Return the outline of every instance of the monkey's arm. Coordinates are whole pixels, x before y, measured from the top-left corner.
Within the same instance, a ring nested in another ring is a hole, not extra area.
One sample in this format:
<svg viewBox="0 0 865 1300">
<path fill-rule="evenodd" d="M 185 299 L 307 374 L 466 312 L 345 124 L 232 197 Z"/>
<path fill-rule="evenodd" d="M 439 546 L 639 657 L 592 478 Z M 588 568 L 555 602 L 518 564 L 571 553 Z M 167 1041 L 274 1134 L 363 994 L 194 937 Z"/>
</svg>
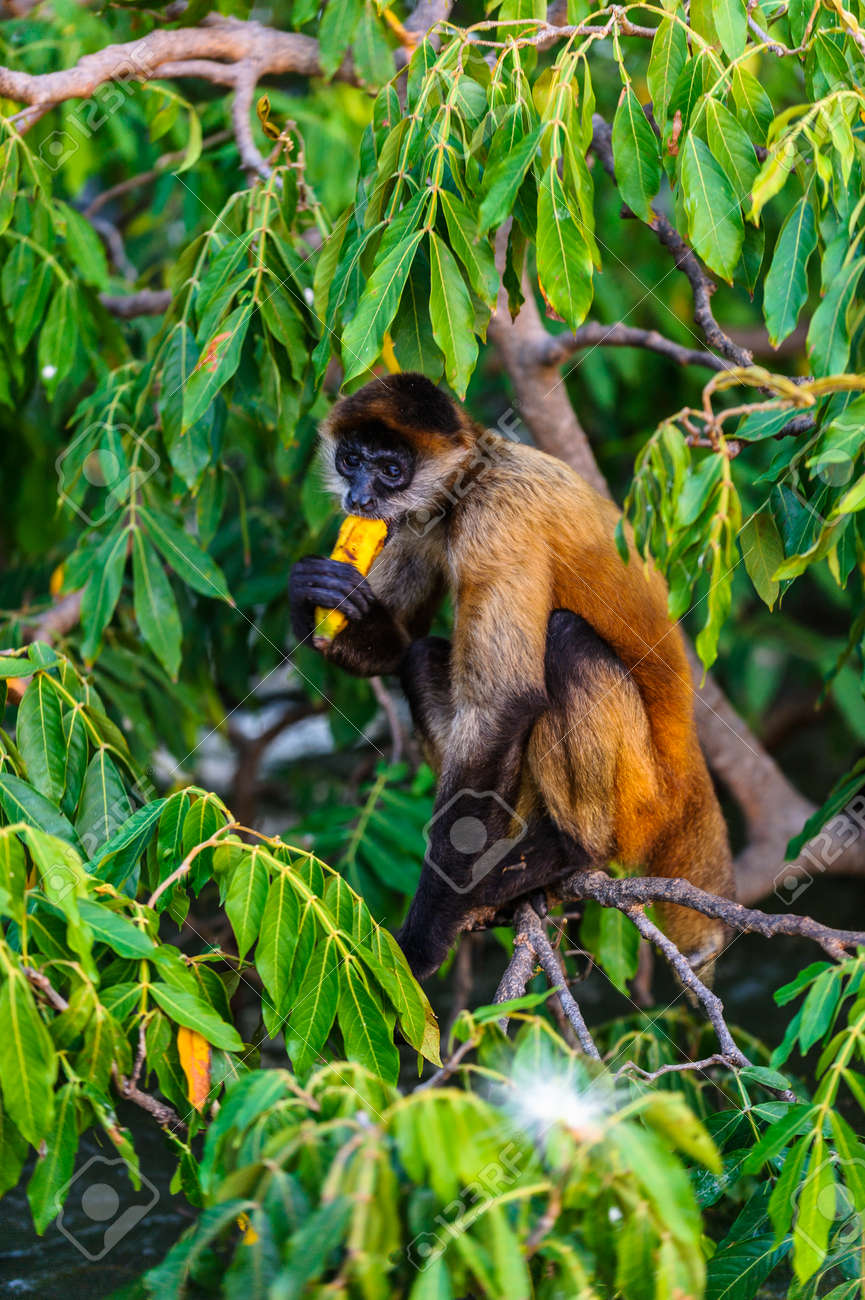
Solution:
<svg viewBox="0 0 865 1300">
<path fill-rule="evenodd" d="M 292 625 L 298 642 L 312 642 L 315 629 L 315 608 L 338 608 L 348 619 L 347 627 L 327 645 L 316 645 L 328 659 L 352 674 L 365 677 L 395 672 L 413 639 L 427 632 L 444 590 L 440 572 L 428 563 L 424 566 L 399 540 L 387 544 L 383 554 L 373 567 L 368 581 L 353 565 L 324 557 L 308 556 L 295 563 L 290 579 L 289 594 Z"/>
</svg>

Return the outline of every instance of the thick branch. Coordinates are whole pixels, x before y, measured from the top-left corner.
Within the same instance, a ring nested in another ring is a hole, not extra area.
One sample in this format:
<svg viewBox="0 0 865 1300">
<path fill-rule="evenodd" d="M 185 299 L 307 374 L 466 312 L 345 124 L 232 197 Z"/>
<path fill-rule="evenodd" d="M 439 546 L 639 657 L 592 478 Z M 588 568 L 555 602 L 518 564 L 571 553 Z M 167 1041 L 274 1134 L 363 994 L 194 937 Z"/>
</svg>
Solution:
<svg viewBox="0 0 865 1300">
<path fill-rule="evenodd" d="M 232 65 L 245 60 L 256 64 L 261 74 L 293 73 L 310 77 L 320 74 L 319 45 L 314 38 L 298 33 L 282 32 L 253 21 L 218 19 L 194 28 L 157 29 L 134 41 L 110 46 L 82 57 L 72 68 L 36 75 L 0 66 L 0 94 L 17 102 L 34 106 L 52 104 L 75 98 L 89 98 L 102 85 L 112 81 L 146 81 L 166 75 L 164 68 L 179 61 L 202 60 L 217 61 L 208 66 L 182 69 L 181 75 L 233 77 Z M 219 61 L 225 61 L 228 66 L 219 68 Z"/>
<path fill-rule="evenodd" d="M 125 295 L 100 294 L 100 302 L 107 311 L 121 319 L 129 319 L 146 315 L 161 315 L 170 305 L 172 295 L 170 290 L 157 290 L 144 289 Z"/>
</svg>

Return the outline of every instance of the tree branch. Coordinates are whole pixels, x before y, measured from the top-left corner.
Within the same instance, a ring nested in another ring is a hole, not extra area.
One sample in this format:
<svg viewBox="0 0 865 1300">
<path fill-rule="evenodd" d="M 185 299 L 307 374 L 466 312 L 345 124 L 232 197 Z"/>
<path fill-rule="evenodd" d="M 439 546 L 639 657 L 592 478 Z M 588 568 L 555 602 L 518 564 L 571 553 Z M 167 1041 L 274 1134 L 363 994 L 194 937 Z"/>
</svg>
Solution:
<svg viewBox="0 0 865 1300">
<path fill-rule="evenodd" d="M 514 952 L 494 997 L 494 1003 L 507 1001 L 524 995 L 528 983 L 534 973 L 536 961 L 540 963 L 550 987 L 555 990 L 563 1011 L 575 1033 L 578 1042 L 584 1054 L 600 1060 L 600 1054 L 590 1034 L 578 1005 L 569 990 L 544 926 L 534 907 L 526 900 L 517 906 L 514 918 L 515 937 Z M 500 1022 L 503 1028 L 507 1026 L 507 1017 Z"/>
<path fill-rule="evenodd" d="M 126 295 L 113 295 L 105 293 L 99 295 L 100 302 L 107 311 L 121 319 L 129 319 L 146 315 L 160 315 L 169 307 L 172 297 L 171 290 L 161 290 L 143 289 Z"/>
<path fill-rule="evenodd" d="M 753 360 L 751 352 L 739 346 L 719 326 L 712 313 L 710 300 L 716 286 L 702 266 L 694 253 L 656 205 L 652 205 L 652 228 L 663 246 L 672 254 L 677 267 L 684 272 L 691 286 L 694 302 L 694 318 L 710 346 L 716 349 L 730 362 L 737 366 L 750 366 Z M 612 147 L 612 128 L 599 114 L 592 117 L 593 129 L 592 147 L 611 179 L 615 182 L 615 171 Z"/>
<path fill-rule="evenodd" d="M 732 363 L 706 350 L 689 348 L 663 336 L 658 331 L 627 326 L 621 322 L 606 326 L 598 322 L 587 322 L 574 332 L 555 335 L 545 334 L 545 340 L 539 346 L 538 363 L 546 365 L 559 365 L 577 351 L 602 346 L 643 348 L 665 356 L 681 365 L 700 365 L 716 371 L 732 368 Z"/>
</svg>

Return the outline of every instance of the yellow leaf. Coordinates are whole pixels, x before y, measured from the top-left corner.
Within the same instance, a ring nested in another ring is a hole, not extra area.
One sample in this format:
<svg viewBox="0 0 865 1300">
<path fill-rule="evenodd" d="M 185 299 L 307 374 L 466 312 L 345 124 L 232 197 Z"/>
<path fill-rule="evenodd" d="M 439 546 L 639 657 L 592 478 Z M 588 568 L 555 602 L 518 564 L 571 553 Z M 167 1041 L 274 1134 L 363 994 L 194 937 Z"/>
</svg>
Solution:
<svg viewBox="0 0 865 1300">
<path fill-rule="evenodd" d="M 201 1112 L 209 1096 L 211 1071 L 211 1048 L 209 1043 L 201 1034 L 184 1026 L 178 1028 L 177 1045 L 180 1062 L 187 1080 L 188 1098 L 197 1111 Z"/>
</svg>

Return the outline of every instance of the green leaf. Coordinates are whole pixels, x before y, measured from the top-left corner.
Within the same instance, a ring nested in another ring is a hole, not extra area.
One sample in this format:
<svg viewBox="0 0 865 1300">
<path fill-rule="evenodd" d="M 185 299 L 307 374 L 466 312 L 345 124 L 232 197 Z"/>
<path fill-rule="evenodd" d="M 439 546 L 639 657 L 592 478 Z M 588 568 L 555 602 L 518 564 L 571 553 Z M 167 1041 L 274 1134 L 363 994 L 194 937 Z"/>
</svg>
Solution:
<svg viewBox="0 0 865 1300">
<path fill-rule="evenodd" d="M 822 1133 L 815 1134 L 808 1170 L 799 1193 L 796 1218 L 793 1230 L 793 1263 L 796 1276 L 800 1282 L 805 1282 L 815 1273 L 826 1257 L 830 1231 L 834 1225 L 836 1208 L 835 1175 L 831 1159 L 827 1157 Z"/>
<path fill-rule="evenodd" d="M 415 230 L 406 241 L 396 245 L 375 268 L 361 297 L 354 315 L 344 329 L 342 336 L 342 353 L 346 382 L 365 372 L 379 357 L 385 334 L 396 313 L 411 266 L 424 233 Z"/>
<path fill-rule="evenodd" d="M 243 959 L 259 934 L 268 891 L 268 871 L 259 854 L 252 851 L 244 854 L 232 869 L 224 903 L 225 910 L 234 933 L 237 944 L 238 955 Z"/>
<path fill-rule="evenodd" d="M 45 310 L 54 279 L 53 269 L 47 260 L 40 260 L 35 269 L 28 277 L 12 304 L 15 324 L 14 339 L 16 350 L 20 353 L 27 347 L 36 329 L 45 318 Z M 26 245 L 20 244 L 17 248 L 26 249 Z"/>
<path fill-rule="evenodd" d="M 737 115 L 753 141 L 765 145 L 768 131 L 774 119 L 774 112 L 771 101 L 760 82 L 739 63 L 733 70 L 731 84 L 733 98 L 737 108 Z"/>
<path fill-rule="evenodd" d="M 519 189 L 536 153 L 543 128 L 538 127 L 523 138 L 507 155 L 488 168 L 483 177 L 483 197 L 479 211 L 479 233 L 484 236 L 491 228 L 500 226 L 511 212 Z"/>
<path fill-rule="evenodd" d="M 762 1285 L 777 1265 L 789 1252 L 790 1242 L 786 1241 L 776 1248 L 773 1233 L 750 1237 L 743 1241 L 734 1241 L 718 1250 L 708 1261 L 705 1300 L 754 1300 Z"/>
<path fill-rule="evenodd" d="M 146 932 L 120 913 L 111 910 L 108 906 L 85 899 L 80 899 L 78 905 L 81 918 L 91 929 L 95 941 L 106 944 L 121 957 L 134 958 L 147 958 L 153 955 L 155 944 Z"/>
<path fill-rule="evenodd" d="M 78 840 L 72 825 L 54 805 L 22 779 L 8 773 L 0 773 L 0 805 L 10 822 L 22 821 L 60 839 L 76 847 Z"/>
<path fill-rule="evenodd" d="M 765 1163 L 777 1156 L 801 1133 L 807 1128 L 815 1112 L 815 1106 L 803 1103 L 797 1103 L 789 1106 L 782 1118 L 771 1125 L 761 1136 L 759 1140 L 749 1153 L 743 1166 L 743 1173 L 758 1173 Z"/>
<path fill-rule="evenodd" d="M 652 43 L 647 75 L 647 82 L 652 101 L 653 114 L 663 134 L 667 124 L 668 110 L 673 89 L 687 59 L 687 40 L 683 26 L 671 18 L 664 18 L 657 28 Z"/>
<path fill-rule="evenodd" d="M 23 847 L 15 834 L 5 827 L 0 833 L 0 890 L 4 890 L 9 894 L 12 901 L 20 905 L 23 912 L 25 904 L 24 894 L 26 886 L 27 867 Z"/>
<path fill-rule="evenodd" d="M 10 136 L 0 146 L 0 235 L 4 232 L 12 219 L 17 191 L 18 165 L 18 141 Z"/>
<path fill-rule="evenodd" d="M 843 268 L 834 281 L 812 317 L 807 336 L 807 348 L 815 376 L 822 376 L 841 373 L 846 369 L 850 348 L 850 340 L 847 318 L 859 280 L 865 267 L 865 257 L 858 257 Z"/>
<path fill-rule="evenodd" d="M 80 1091 L 77 1083 L 66 1083 L 58 1090 L 55 1100 L 55 1114 L 53 1130 L 47 1140 L 45 1152 L 39 1158 L 26 1189 L 36 1231 L 40 1236 L 61 1211 L 71 1180 L 79 1141 L 76 1120 L 76 1102 Z"/>
<path fill-rule="evenodd" d="M 250 301 L 236 308 L 225 320 L 220 322 L 216 332 L 206 343 L 183 392 L 183 427 L 188 428 L 193 425 L 202 417 L 221 388 L 232 378 L 239 364 L 242 349 L 250 323 L 254 304 Z"/>
<path fill-rule="evenodd" d="M 582 323 L 591 304 L 593 292 L 593 276 L 590 250 L 581 232 L 579 219 L 571 212 L 555 164 L 550 164 L 540 185 L 538 199 L 537 266 L 539 283 L 544 297 L 550 308 L 574 330 Z"/>
<path fill-rule="evenodd" d="M 339 952 L 336 935 L 326 935 L 316 946 L 297 993 L 286 1030 L 286 1047 L 296 1072 L 303 1075 L 318 1062 L 336 1016 L 339 988 L 338 968 Z"/>
<path fill-rule="evenodd" d="M 841 994 L 842 982 L 836 967 L 832 966 L 822 972 L 810 988 L 802 1008 L 802 1017 L 799 1036 L 800 1046 L 803 1056 L 824 1035 L 830 1025 Z"/>
<path fill-rule="evenodd" d="M 396 1083 L 399 1071 L 399 1057 L 391 1032 L 379 1006 L 369 993 L 356 959 L 348 956 L 340 967 L 340 989 L 337 1012 L 340 1029 L 342 1033 L 347 1057 L 366 1066 L 387 1082 Z"/>
<path fill-rule="evenodd" d="M 747 37 L 747 10 L 745 0 L 712 0 L 712 13 L 715 27 L 724 52 L 731 62 L 738 58 L 744 51 Z"/>
<path fill-rule="evenodd" d="M 259 939 L 255 954 L 255 963 L 276 1015 L 283 1020 L 290 1012 L 290 995 L 300 978 L 291 979 L 297 945 L 300 910 L 297 896 L 291 885 L 289 871 L 275 872 L 268 892 L 261 920 Z"/>
<path fill-rule="evenodd" d="M 65 236 L 68 253 L 75 264 L 83 281 L 99 290 L 107 290 L 109 286 L 109 269 L 102 243 L 92 224 L 68 204 L 57 202 L 65 223 Z"/>
<path fill-rule="evenodd" d="M 24 693 L 18 712 L 16 732 L 16 742 L 26 765 L 29 781 L 53 803 L 59 803 L 65 784 L 65 761 L 66 749 L 63 731 L 60 700 L 49 679 L 44 672 L 38 672 Z"/>
<path fill-rule="evenodd" d="M 440 195 L 440 203 L 445 215 L 451 247 L 465 268 L 471 285 L 478 297 L 490 307 L 495 307 L 499 280 L 493 253 L 488 243 L 478 237 L 476 221 L 465 203 L 449 191 L 443 190 Z"/>
<path fill-rule="evenodd" d="M 199 1033 L 214 1046 L 230 1052 L 243 1050 L 242 1040 L 234 1027 L 222 1020 L 202 998 L 168 984 L 157 982 L 150 985 L 150 990 L 157 1003 L 166 1013 L 175 1022 Z"/>
<path fill-rule="evenodd" d="M 627 994 L 629 981 L 635 977 L 637 970 L 640 936 L 632 922 L 621 912 L 595 904 L 587 904 L 584 910 L 584 917 L 580 931 L 582 944 L 590 951 L 615 987 Z"/>
<path fill-rule="evenodd" d="M 744 237 L 744 223 L 733 185 L 712 155 L 707 145 L 692 133 L 688 133 L 682 153 L 682 184 L 689 236 L 697 252 L 709 268 L 731 282 L 739 258 Z"/>
<path fill-rule="evenodd" d="M 21 973 L 16 970 L 9 972 L 0 993 L 0 1041 L 4 1045 L 0 1057 L 0 1078 L 5 1110 L 25 1138 L 36 1148 L 48 1136 L 52 1122 L 54 1105 L 53 1086 L 57 1071 L 57 1058 L 49 1033 L 38 1012 L 34 998 L 27 981 Z"/>
<path fill-rule="evenodd" d="M 783 543 L 771 512 L 764 509 L 747 521 L 740 531 L 738 538 L 745 566 L 758 594 L 767 606 L 772 610 L 781 585 L 771 577 L 785 558 Z"/>
<path fill-rule="evenodd" d="M 713 156 L 730 181 L 740 202 L 744 202 L 751 189 L 759 169 L 759 163 L 755 149 L 744 129 L 730 111 L 718 100 L 711 98 L 706 101 L 705 114 L 708 143 Z"/>
<path fill-rule="evenodd" d="M 155 824 L 168 800 L 160 798 L 136 810 L 98 851 L 97 856 L 92 860 L 91 867 L 94 874 L 120 888 L 129 876 L 153 836 Z"/>
<path fill-rule="evenodd" d="M 139 507 L 137 513 L 144 523 L 149 535 L 163 555 L 169 566 L 183 582 L 205 596 L 226 600 L 230 604 L 234 605 L 221 569 L 197 544 L 187 533 L 164 514 L 156 512 L 147 507 Z"/>
<path fill-rule="evenodd" d="M 469 293 L 452 253 L 444 243 L 434 232 L 430 232 L 429 241 L 431 293 L 430 298 L 430 313 L 434 338 L 445 358 L 446 375 L 451 386 L 460 398 L 464 397 L 468 382 L 476 364 L 478 348 L 474 330 L 474 313 Z"/>
<path fill-rule="evenodd" d="M 769 270 L 764 283 L 763 311 L 770 340 L 775 347 L 792 332 L 808 296 L 808 262 L 817 244 L 817 233 L 813 207 L 807 197 L 801 197 L 790 211 L 780 231 Z"/>
<path fill-rule="evenodd" d="M 132 531 L 132 545 L 135 617 L 144 639 L 154 652 L 172 679 L 176 680 L 180 662 L 182 632 L 177 604 L 157 553 L 140 528 Z"/>
<path fill-rule="evenodd" d="M 77 296 L 71 281 L 66 281 L 57 289 L 40 330 L 37 349 L 37 363 L 42 381 L 49 396 L 53 395 L 57 387 L 70 371 L 75 360 L 78 337 L 78 327 Z"/>
<path fill-rule="evenodd" d="M 62 723 L 64 738 L 64 772 L 65 782 L 61 808 L 67 816 L 74 817 L 82 786 L 87 763 L 88 748 L 85 722 L 81 711 L 78 707 L 64 711 L 62 718 Z"/>
<path fill-rule="evenodd" d="M 793 140 L 787 139 L 769 152 L 752 184 L 751 203 L 749 218 L 755 224 L 759 222 L 763 207 L 783 189 L 794 170 L 797 159 L 797 150 Z"/>
<path fill-rule="evenodd" d="M 107 843 L 115 832 L 130 815 L 132 808 L 124 785 L 116 766 L 105 748 L 100 747 L 92 757 L 86 771 L 78 815 L 76 819 L 76 830 L 88 858 L 94 858 L 101 847 Z"/>
<path fill-rule="evenodd" d="M 337 71 L 351 43 L 354 33 L 363 11 L 363 0 L 336 0 L 325 6 L 319 28 L 320 58 L 322 69 L 326 78 L 331 78 Z"/>
<path fill-rule="evenodd" d="M 81 608 L 81 621 L 85 633 L 81 647 L 82 653 L 87 661 L 95 658 L 105 628 L 111 619 L 118 601 L 122 587 L 127 553 L 128 526 L 121 525 L 105 539 L 99 549 L 93 571 L 83 592 Z"/>
<path fill-rule="evenodd" d="M 622 89 L 612 128 L 612 144 L 617 186 L 624 200 L 636 215 L 645 222 L 650 222 L 652 218 L 650 203 L 658 192 L 661 178 L 660 149 L 659 143 L 630 84 Z"/>
</svg>

